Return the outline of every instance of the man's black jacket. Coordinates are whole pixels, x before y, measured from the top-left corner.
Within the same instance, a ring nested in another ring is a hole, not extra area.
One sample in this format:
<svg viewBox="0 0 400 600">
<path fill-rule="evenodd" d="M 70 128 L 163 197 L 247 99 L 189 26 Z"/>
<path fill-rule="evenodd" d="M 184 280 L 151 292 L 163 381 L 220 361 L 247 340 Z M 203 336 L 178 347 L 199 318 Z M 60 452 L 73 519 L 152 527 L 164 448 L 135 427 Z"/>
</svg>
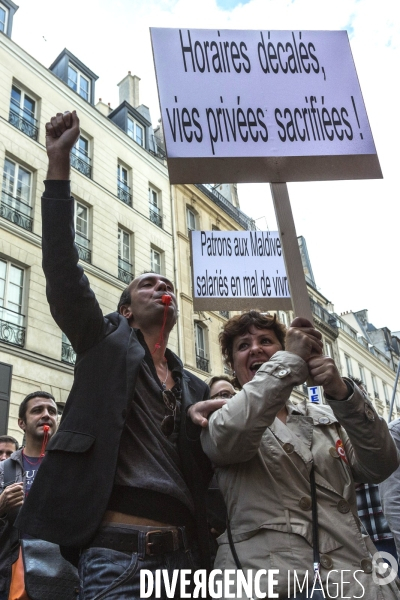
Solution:
<svg viewBox="0 0 400 600">
<path fill-rule="evenodd" d="M 117 462 L 120 439 L 129 406 L 134 394 L 135 384 L 144 351 L 136 331 L 130 327 L 126 318 L 116 312 L 104 317 L 82 268 L 78 263 L 78 255 L 74 242 L 73 216 L 74 198 L 54 199 L 42 197 L 43 239 L 43 267 L 47 284 L 47 295 L 53 317 L 70 341 L 77 354 L 74 382 L 57 432 L 48 444 L 47 452 L 16 523 L 20 530 L 36 537 L 56 543 L 63 547 L 78 548 L 86 545 L 94 535 L 105 512 L 112 489 Z M 182 470 L 195 504 L 198 539 L 203 567 L 207 567 L 209 553 L 205 501 L 207 485 L 212 473 L 210 463 L 202 451 L 197 430 L 187 419 L 182 418 L 178 441 Z M 208 397 L 208 389 L 205 383 L 185 370 L 182 380 L 182 415 L 190 404 Z"/>
</svg>

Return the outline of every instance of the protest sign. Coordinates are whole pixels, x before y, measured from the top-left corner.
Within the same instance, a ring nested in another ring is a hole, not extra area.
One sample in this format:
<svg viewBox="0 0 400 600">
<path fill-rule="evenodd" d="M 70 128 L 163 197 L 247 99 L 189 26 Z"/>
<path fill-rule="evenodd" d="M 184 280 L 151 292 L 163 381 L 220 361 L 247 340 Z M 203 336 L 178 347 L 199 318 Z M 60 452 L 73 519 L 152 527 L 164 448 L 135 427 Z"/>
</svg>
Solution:
<svg viewBox="0 0 400 600">
<path fill-rule="evenodd" d="M 291 310 L 291 303 L 288 280 L 286 275 L 280 238 L 277 232 L 249 231 L 191 231 L 191 245 L 194 310 L 244 310 L 250 308 Z"/>
<path fill-rule="evenodd" d="M 347 36 L 346 31 L 254 31 L 176 29 L 151 28 L 151 35 L 171 183 L 234 182 L 270 181 L 275 182 L 340 179 L 380 178 L 382 175 Z"/>
</svg>

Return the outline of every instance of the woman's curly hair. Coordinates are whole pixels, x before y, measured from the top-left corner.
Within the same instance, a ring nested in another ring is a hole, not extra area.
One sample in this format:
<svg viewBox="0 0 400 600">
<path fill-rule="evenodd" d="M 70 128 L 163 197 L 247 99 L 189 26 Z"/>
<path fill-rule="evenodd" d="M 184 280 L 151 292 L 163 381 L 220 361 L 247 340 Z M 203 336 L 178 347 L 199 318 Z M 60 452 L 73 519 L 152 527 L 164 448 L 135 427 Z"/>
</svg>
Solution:
<svg viewBox="0 0 400 600">
<path fill-rule="evenodd" d="M 221 349 L 225 364 L 233 371 L 233 343 L 235 338 L 248 332 L 251 326 L 253 326 L 258 329 L 272 329 L 284 350 L 285 345 L 286 327 L 276 319 L 276 315 L 271 315 L 254 310 L 251 310 L 243 314 L 234 316 L 227 321 L 219 335 L 219 340 Z M 241 387 L 235 376 L 233 383 L 234 387 L 241 388 Z"/>
</svg>

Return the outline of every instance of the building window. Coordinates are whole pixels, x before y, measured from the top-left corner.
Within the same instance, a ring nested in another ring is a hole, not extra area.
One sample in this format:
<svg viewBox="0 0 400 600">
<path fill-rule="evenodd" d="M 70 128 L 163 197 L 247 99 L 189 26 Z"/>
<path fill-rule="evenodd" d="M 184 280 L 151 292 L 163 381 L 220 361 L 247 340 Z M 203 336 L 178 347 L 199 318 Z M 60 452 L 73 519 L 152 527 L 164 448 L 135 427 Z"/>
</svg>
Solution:
<svg viewBox="0 0 400 600">
<path fill-rule="evenodd" d="M 75 145 L 71 151 L 71 165 L 76 169 L 87 177 L 91 178 L 91 161 L 89 155 L 89 141 L 81 135 Z"/>
<path fill-rule="evenodd" d="M 23 347 L 25 339 L 24 315 L 22 314 L 23 302 L 24 270 L 7 261 L 0 260 L 0 341 Z"/>
<path fill-rule="evenodd" d="M 197 220 L 196 215 L 193 211 L 188 208 L 187 207 L 186 212 L 187 228 L 188 232 L 193 231 L 197 229 Z"/>
<path fill-rule="evenodd" d="M 89 233 L 89 208 L 77 201 L 75 203 L 75 241 L 80 259 L 91 264 L 91 255 Z"/>
<path fill-rule="evenodd" d="M 325 349 L 326 355 L 330 357 L 331 358 L 333 358 L 333 349 L 332 345 L 329 341 L 325 340 Z"/>
<path fill-rule="evenodd" d="M 69 64 L 68 69 L 68 86 L 76 92 L 83 98 L 87 101 L 89 101 L 90 93 L 90 82 L 88 78 L 84 76 L 77 68 Z"/>
<path fill-rule="evenodd" d="M 7 31 L 8 11 L 4 5 L 0 4 L 0 31 L 6 34 L 8 32 Z"/>
<path fill-rule="evenodd" d="M 346 366 L 347 376 L 349 377 L 353 376 L 352 366 L 351 362 L 351 358 L 347 355 L 346 354 L 344 355 Z"/>
<path fill-rule="evenodd" d="M 129 178 L 128 169 L 118 163 L 117 172 L 117 195 L 119 199 L 129 206 L 132 206 L 132 198 L 130 189 L 129 184 Z"/>
<path fill-rule="evenodd" d="M 134 277 L 133 272 L 131 261 L 131 236 L 128 232 L 121 228 L 118 228 L 118 278 L 122 281 L 128 285 L 132 281 Z"/>
<path fill-rule="evenodd" d="M 69 340 L 66 335 L 62 331 L 62 345 L 61 358 L 62 362 L 65 362 L 74 365 L 76 361 L 76 354 Z"/>
<path fill-rule="evenodd" d="M 143 147 L 144 145 L 144 128 L 132 118 L 128 116 L 127 121 L 127 132 L 128 136 L 132 138 L 138 144 Z"/>
<path fill-rule="evenodd" d="M 21 131 L 33 139 L 37 141 L 38 133 L 37 121 L 35 117 L 36 103 L 27 93 L 15 86 L 12 86 L 10 104 L 9 122 Z"/>
<path fill-rule="evenodd" d="M 220 310 L 219 313 L 221 316 L 227 319 L 229 319 L 229 311 L 225 310 Z"/>
<path fill-rule="evenodd" d="M 372 383 L 374 395 L 375 399 L 379 399 L 379 395 L 377 382 L 376 378 L 374 374 L 371 374 Z"/>
<path fill-rule="evenodd" d="M 196 364 L 197 368 L 205 372 L 209 372 L 209 361 L 206 356 L 206 339 L 205 330 L 200 323 L 195 323 L 195 344 L 196 360 Z"/>
<path fill-rule="evenodd" d="M 149 216 L 151 221 L 161 228 L 162 226 L 162 219 L 161 208 L 160 193 L 150 186 L 148 189 L 149 195 Z"/>
<path fill-rule="evenodd" d="M 156 250 L 152 248 L 151 249 L 151 271 L 155 273 L 160 274 L 162 273 L 162 254 Z"/>
<path fill-rule="evenodd" d="M 32 174 L 27 170 L 18 164 L 6 158 L 4 164 L 0 211 L 0 216 L 31 232 L 33 221 L 31 215 L 31 196 Z"/>
<path fill-rule="evenodd" d="M 383 386 L 385 402 L 387 406 L 390 406 L 390 401 L 388 387 L 386 383 L 384 382 L 383 381 Z"/>
<path fill-rule="evenodd" d="M 366 385 L 365 370 L 363 366 L 360 364 L 358 364 L 359 371 L 360 375 L 360 378 L 364 385 L 365 387 Z"/>
<path fill-rule="evenodd" d="M 286 312 L 282 311 L 279 311 L 278 316 L 279 321 L 286 327 L 288 326 L 288 320 Z"/>
</svg>

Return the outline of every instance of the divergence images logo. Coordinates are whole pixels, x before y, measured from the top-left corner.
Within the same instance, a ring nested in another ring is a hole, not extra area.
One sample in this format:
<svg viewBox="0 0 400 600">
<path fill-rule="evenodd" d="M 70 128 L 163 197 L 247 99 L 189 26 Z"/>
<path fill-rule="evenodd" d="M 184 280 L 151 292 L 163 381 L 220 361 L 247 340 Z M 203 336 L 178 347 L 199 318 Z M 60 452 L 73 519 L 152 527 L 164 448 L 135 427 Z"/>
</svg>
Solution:
<svg viewBox="0 0 400 600">
<path fill-rule="evenodd" d="M 386 585 L 392 582 L 397 576 L 398 564 L 395 558 L 390 554 L 386 552 L 377 552 L 372 556 L 372 561 L 374 569 L 372 575 L 373 579 L 376 584 L 382 585 Z"/>
</svg>

